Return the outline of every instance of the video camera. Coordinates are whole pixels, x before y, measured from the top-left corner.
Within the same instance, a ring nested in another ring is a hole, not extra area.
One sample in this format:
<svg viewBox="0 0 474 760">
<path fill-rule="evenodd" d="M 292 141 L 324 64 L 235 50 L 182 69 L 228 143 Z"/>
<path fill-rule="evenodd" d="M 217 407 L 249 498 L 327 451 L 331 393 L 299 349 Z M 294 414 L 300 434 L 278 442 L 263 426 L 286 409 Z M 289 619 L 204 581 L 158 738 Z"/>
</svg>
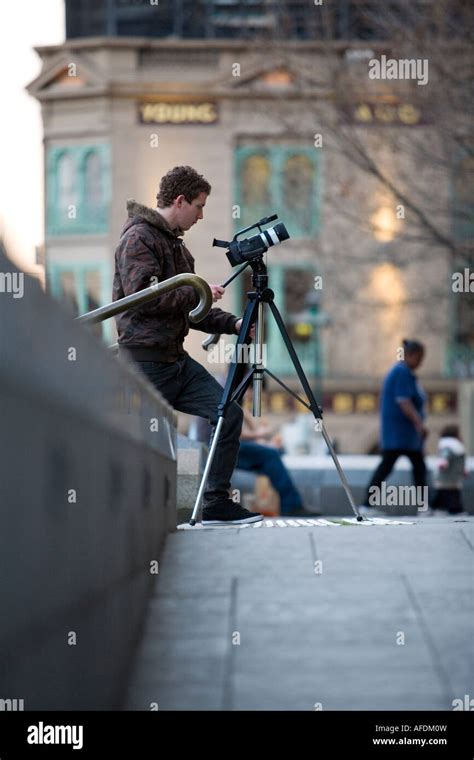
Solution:
<svg viewBox="0 0 474 760">
<path fill-rule="evenodd" d="M 261 255 L 267 251 L 269 247 L 276 245 L 290 238 L 290 236 L 284 224 L 280 222 L 273 227 L 263 230 L 260 227 L 277 219 L 279 215 L 275 214 L 274 215 L 262 218 L 256 223 L 237 232 L 234 236 L 231 242 L 213 239 L 213 246 L 227 248 L 226 255 L 232 266 L 247 262 Z M 243 240 L 238 240 L 239 236 L 255 228 L 259 228 L 259 233 Z"/>
</svg>

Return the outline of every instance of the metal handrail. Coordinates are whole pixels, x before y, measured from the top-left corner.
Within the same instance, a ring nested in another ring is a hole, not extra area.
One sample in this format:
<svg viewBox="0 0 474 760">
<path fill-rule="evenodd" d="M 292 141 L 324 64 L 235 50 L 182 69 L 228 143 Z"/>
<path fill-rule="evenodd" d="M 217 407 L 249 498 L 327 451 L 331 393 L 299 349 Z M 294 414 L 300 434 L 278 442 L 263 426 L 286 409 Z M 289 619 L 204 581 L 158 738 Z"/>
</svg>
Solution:
<svg viewBox="0 0 474 760">
<path fill-rule="evenodd" d="M 189 273 L 182 273 L 137 292 L 124 297 L 78 317 L 75 320 L 82 323 L 95 323 L 103 321 L 132 307 L 146 303 L 165 293 L 186 285 L 193 287 L 197 292 L 200 299 L 198 304 L 188 315 L 191 322 L 196 323 L 202 320 L 209 311 L 212 305 L 212 292 L 207 282 L 200 276 Z"/>
</svg>

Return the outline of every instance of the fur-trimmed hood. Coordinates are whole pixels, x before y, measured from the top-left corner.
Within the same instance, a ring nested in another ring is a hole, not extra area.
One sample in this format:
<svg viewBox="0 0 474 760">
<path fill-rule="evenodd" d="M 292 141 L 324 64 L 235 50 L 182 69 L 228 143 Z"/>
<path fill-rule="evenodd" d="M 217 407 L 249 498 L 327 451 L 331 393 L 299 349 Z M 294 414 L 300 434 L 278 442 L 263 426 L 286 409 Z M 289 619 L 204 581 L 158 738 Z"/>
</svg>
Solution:
<svg viewBox="0 0 474 760">
<path fill-rule="evenodd" d="M 157 281 L 163 282 L 177 275 L 194 273 L 194 259 L 179 235 L 181 230 L 172 230 L 160 213 L 131 199 L 127 203 L 128 217 L 115 253 L 115 269 L 113 291 L 113 300 L 117 301 L 131 294 L 141 291 Z M 150 361 L 173 362 L 186 354 L 183 342 L 191 327 L 210 333 L 234 334 L 238 317 L 217 308 L 212 308 L 206 317 L 195 326 L 188 318 L 188 313 L 197 306 L 199 298 L 192 285 L 184 285 L 161 295 L 154 300 L 118 314 L 116 318 L 119 345 L 140 352 L 140 357 L 146 355 Z"/>
<path fill-rule="evenodd" d="M 125 223 L 122 234 L 128 230 L 132 225 L 144 221 L 156 227 L 161 231 L 175 237 L 184 236 L 184 231 L 180 228 L 172 229 L 164 218 L 157 210 L 149 208 L 133 199 L 127 199 L 127 205 L 128 221 Z"/>
</svg>

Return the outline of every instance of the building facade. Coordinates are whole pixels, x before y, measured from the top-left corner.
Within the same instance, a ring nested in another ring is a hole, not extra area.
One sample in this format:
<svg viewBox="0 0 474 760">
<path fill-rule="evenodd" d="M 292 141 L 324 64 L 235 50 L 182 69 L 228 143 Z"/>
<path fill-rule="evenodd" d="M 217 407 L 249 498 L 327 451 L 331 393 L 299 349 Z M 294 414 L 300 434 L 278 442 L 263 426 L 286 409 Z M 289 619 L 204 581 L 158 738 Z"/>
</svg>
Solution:
<svg viewBox="0 0 474 760">
<path fill-rule="evenodd" d="M 207 12 L 192 28 L 189 3 L 163 4 L 158 26 L 145 23 L 154 9 L 125 3 L 115 3 L 111 18 L 104 1 L 89 16 L 84 2 L 66 17 L 69 37 L 63 45 L 38 48 L 44 69 L 28 90 L 41 101 L 44 126 L 46 221 L 45 257 L 47 285 L 52 294 L 67 301 L 80 314 L 111 300 L 114 252 L 126 214 L 126 200 L 131 197 L 154 208 L 160 176 L 174 165 L 191 164 L 213 185 L 203 220 L 185 238 L 196 260 L 196 271 L 212 283 L 223 282 L 232 271 L 223 250 L 212 246 L 213 237 L 230 241 L 235 232 L 274 212 L 288 227 L 291 239 L 268 250 L 267 259 L 271 286 L 295 347 L 326 411 L 326 420 L 342 451 L 369 452 L 377 442 L 380 378 L 397 359 L 402 337 L 417 337 L 427 345 L 426 361 L 420 373 L 429 396 L 433 434 L 430 449 L 435 449 L 436 430 L 457 417 L 457 377 L 474 374 L 471 339 L 455 342 L 462 331 L 450 294 L 450 261 L 438 254 L 426 264 L 430 244 L 409 239 L 403 204 L 346 155 L 336 135 L 339 122 L 348 133 L 369 135 L 389 171 L 394 155 L 385 149 L 384 134 L 430 133 L 428 111 L 416 88 L 402 84 L 387 98 L 387 85 L 359 75 L 371 56 L 380 56 L 387 49 L 384 41 L 371 39 L 370 28 L 357 26 L 349 10 L 361 4 L 340 3 L 329 40 L 318 39 L 313 8 L 310 25 L 304 3 L 257 3 L 236 35 L 237 8 L 231 3 L 193 4 Z M 268 368 L 296 388 L 296 377 L 275 324 L 267 318 L 265 336 Z M 438 192 L 439 202 L 449 208 L 451 189 L 432 167 L 407 166 L 407 172 Z M 204 335 L 192 330 L 186 348 L 212 371 L 222 372 L 223 349 L 208 355 L 199 347 Z M 250 282 L 243 274 L 227 290 L 223 306 L 240 314 Z M 268 383 L 268 411 L 290 414 L 297 410 L 284 394 Z M 293 5 L 284 39 L 278 39 L 285 7 Z M 107 341 L 115 337 L 111 321 L 102 327 Z M 138 8 L 141 12 L 132 24 L 131 13 Z"/>
</svg>

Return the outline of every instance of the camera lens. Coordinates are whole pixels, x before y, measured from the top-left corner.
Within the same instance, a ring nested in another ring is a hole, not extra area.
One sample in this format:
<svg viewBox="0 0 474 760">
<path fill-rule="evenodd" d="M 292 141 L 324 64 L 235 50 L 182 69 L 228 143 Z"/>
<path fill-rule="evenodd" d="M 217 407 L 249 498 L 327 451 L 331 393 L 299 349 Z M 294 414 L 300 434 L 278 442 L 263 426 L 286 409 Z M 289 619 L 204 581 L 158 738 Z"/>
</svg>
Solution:
<svg viewBox="0 0 474 760">
<path fill-rule="evenodd" d="M 276 224 L 273 229 L 275 232 L 278 238 L 279 242 L 282 242 L 289 239 L 291 237 L 290 236 L 284 224 L 285 223 L 279 222 L 281 223 Z"/>
<path fill-rule="evenodd" d="M 261 237 L 264 242 L 266 242 L 269 247 L 280 243 L 285 240 L 289 239 L 289 234 L 284 224 L 283 223 L 279 223 L 273 227 L 269 228 L 261 233 Z"/>
<path fill-rule="evenodd" d="M 237 240 L 237 234 L 231 243 L 227 243 L 214 240 L 214 245 L 218 245 L 222 247 L 228 246 L 227 257 L 232 266 L 249 261 L 263 254 L 271 247 L 289 239 L 290 236 L 284 224 L 285 223 L 279 222 L 275 226 L 261 231 L 257 234 L 242 240 Z M 262 220 L 257 225 L 253 225 L 254 228 L 267 220 Z M 247 230 L 252 228 L 245 228 Z"/>
</svg>

